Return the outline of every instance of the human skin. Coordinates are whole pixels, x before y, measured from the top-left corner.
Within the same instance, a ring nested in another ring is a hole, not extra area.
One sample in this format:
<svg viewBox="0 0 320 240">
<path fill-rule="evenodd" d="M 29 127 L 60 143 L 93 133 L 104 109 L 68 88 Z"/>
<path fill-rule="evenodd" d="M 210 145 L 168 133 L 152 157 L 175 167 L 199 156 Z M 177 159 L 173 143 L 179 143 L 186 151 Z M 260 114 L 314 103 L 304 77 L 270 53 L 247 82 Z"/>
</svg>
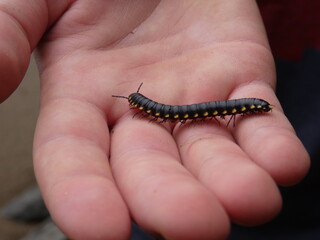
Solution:
<svg viewBox="0 0 320 240">
<path fill-rule="evenodd" d="M 72 239 L 129 239 L 131 218 L 148 232 L 162 236 L 167 239 L 183 240 L 200 239 L 223 239 L 228 235 L 230 221 L 245 225 L 258 225 L 268 221 L 278 214 L 281 208 L 281 198 L 277 185 L 293 185 L 304 177 L 309 167 L 309 157 L 283 112 L 274 92 L 275 84 L 275 70 L 272 56 L 258 8 L 254 0 L 230 1 L 221 0 L 207 1 L 179 0 L 175 1 L 123 0 L 114 1 L 86 0 L 71 1 L 63 0 L 0 0 L 0 65 L 1 81 L 0 101 L 5 100 L 19 84 L 26 70 L 32 50 L 37 47 L 37 56 L 41 77 L 41 97 L 40 112 L 34 140 L 34 164 L 37 179 L 47 206 L 56 224 Z M 208 101 L 250 97 L 263 98 L 275 106 L 271 113 L 237 118 L 236 126 L 225 128 L 223 121 L 220 126 L 214 121 L 194 125 L 190 127 L 168 124 L 149 123 L 147 119 L 133 118 L 126 99 L 112 98 L 112 94 L 126 96 L 136 91 L 141 82 L 145 83 L 139 91 L 154 100 L 169 104 L 188 104 Z"/>
</svg>

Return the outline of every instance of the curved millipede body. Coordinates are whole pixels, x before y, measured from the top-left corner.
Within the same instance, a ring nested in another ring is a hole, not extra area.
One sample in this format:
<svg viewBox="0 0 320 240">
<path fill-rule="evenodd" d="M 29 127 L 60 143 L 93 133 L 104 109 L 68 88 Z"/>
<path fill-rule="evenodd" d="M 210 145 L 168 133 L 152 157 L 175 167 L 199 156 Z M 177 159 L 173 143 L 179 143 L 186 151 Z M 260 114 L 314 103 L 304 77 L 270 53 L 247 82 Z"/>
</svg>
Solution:
<svg viewBox="0 0 320 240">
<path fill-rule="evenodd" d="M 214 101 L 188 105 L 167 105 L 159 103 L 150 99 L 139 93 L 142 83 L 139 87 L 137 92 L 131 94 L 127 97 L 123 96 L 119 96 L 113 95 L 112 97 L 124 98 L 128 100 L 131 107 L 139 110 L 143 112 L 149 116 L 153 116 L 155 120 L 160 119 L 163 121 L 179 121 L 183 123 L 188 120 L 194 120 L 199 119 L 220 117 L 223 118 L 228 115 L 232 116 L 231 117 L 228 123 L 228 125 L 232 118 L 235 119 L 236 115 L 240 114 L 241 115 L 268 112 L 274 107 L 268 103 L 268 102 L 262 99 L 256 98 L 245 98 L 222 101 Z"/>
</svg>

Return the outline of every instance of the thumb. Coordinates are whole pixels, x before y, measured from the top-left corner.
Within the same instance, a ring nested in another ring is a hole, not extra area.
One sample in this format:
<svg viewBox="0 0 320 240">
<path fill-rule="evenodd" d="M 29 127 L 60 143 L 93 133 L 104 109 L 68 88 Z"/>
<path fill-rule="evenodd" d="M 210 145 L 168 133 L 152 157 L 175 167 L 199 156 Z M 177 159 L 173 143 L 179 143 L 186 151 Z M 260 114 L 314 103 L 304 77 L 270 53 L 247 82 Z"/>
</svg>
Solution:
<svg viewBox="0 0 320 240">
<path fill-rule="evenodd" d="M 68 0 L 57 1 L 53 0 L 42 1 L 42 0 L 23 1 L 15 0 L 9 1 L 1 1 L 0 6 L 0 77 L 0 103 L 2 102 L 17 88 L 23 77 L 29 64 L 31 52 L 35 47 L 49 25 L 55 21 L 67 8 L 72 1 Z"/>
</svg>

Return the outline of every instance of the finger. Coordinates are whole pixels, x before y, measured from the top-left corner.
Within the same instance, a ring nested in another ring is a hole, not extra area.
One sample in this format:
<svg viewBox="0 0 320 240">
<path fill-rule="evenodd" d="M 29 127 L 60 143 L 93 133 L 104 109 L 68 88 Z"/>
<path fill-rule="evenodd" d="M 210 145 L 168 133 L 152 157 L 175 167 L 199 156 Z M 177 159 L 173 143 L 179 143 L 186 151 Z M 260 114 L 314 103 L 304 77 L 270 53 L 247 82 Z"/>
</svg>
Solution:
<svg viewBox="0 0 320 240">
<path fill-rule="evenodd" d="M 295 184 L 300 181 L 305 176 L 308 171 L 310 164 L 309 156 L 301 142 L 296 135 L 290 123 L 284 115 L 278 102 L 272 90 L 266 86 L 262 85 L 252 85 L 254 86 L 240 88 L 238 91 L 233 94 L 236 98 L 238 94 L 246 96 L 254 96 L 258 93 L 261 98 L 264 98 L 274 105 L 272 112 L 266 114 L 262 114 L 254 116 L 249 116 L 240 121 L 239 122 L 234 130 L 234 135 L 238 143 L 241 147 L 256 163 L 267 171 L 275 180 L 278 184 L 285 185 L 290 185 Z"/>
<path fill-rule="evenodd" d="M 75 100 L 62 99 L 49 101 L 41 110 L 36 132 L 34 148 L 34 156 L 36 175 L 47 206 L 54 220 L 66 235 L 73 239 L 127 239 L 130 232 L 130 218 L 125 204 L 114 183 L 108 162 L 108 148 L 109 142 L 107 125 L 103 113 L 92 105 Z"/>
<path fill-rule="evenodd" d="M 27 69 L 31 53 L 45 31 L 48 25 L 55 21 L 66 9 L 71 2 L 67 0 L 59 1 L 45 1 L 48 3 L 39 0 L 29 1 L 22 1 L 13 0 L 9 1 L 0 1 L 0 30 L 1 34 L 0 41 L 0 73 L 1 77 L 0 82 L 0 102 L 4 101 L 16 88 L 22 79 Z"/>
<path fill-rule="evenodd" d="M 177 130 L 175 136 L 180 149 L 181 157 L 186 168 L 191 172 L 209 189 L 217 196 L 233 221 L 245 225 L 255 225 L 263 223 L 269 220 L 279 212 L 281 205 L 281 198 L 277 186 L 268 174 L 263 170 L 254 164 L 244 152 L 240 149 L 226 129 L 221 127 L 214 123 L 210 122 L 190 127 L 186 126 Z"/>
<path fill-rule="evenodd" d="M 229 226 L 227 217 L 217 198 L 195 180 L 191 174 L 180 164 L 178 151 L 170 133 L 162 125 L 155 123 L 149 123 L 141 119 L 133 119 L 129 116 L 118 123 L 114 129 L 112 137 L 111 152 L 111 166 L 118 186 L 130 210 L 132 217 L 137 223 L 148 231 L 159 234 L 168 239 L 223 239 L 228 232 Z"/>
</svg>

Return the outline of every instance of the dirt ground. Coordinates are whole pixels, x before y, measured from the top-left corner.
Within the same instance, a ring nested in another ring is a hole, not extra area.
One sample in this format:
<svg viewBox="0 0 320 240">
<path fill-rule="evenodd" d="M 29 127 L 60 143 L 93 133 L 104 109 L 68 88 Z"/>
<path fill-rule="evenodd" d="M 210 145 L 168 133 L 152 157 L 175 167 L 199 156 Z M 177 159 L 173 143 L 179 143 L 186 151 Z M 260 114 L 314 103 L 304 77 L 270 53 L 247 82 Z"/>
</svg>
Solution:
<svg viewBox="0 0 320 240">
<path fill-rule="evenodd" d="M 35 63 L 32 58 L 30 66 L 23 82 L 11 97 L 6 101 L 0 105 L 0 192 L 0 210 L 7 203 L 27 188 L 35 184 L 32 162 L 32 144 L 35 125 L 38 112 L 39 86 L 39 81 L 38 72 Z M 4 219 L 0 214 L 0 240 L 18 240 L 34 227 L 33 225 L 18 223 Z"/>
</svg>

